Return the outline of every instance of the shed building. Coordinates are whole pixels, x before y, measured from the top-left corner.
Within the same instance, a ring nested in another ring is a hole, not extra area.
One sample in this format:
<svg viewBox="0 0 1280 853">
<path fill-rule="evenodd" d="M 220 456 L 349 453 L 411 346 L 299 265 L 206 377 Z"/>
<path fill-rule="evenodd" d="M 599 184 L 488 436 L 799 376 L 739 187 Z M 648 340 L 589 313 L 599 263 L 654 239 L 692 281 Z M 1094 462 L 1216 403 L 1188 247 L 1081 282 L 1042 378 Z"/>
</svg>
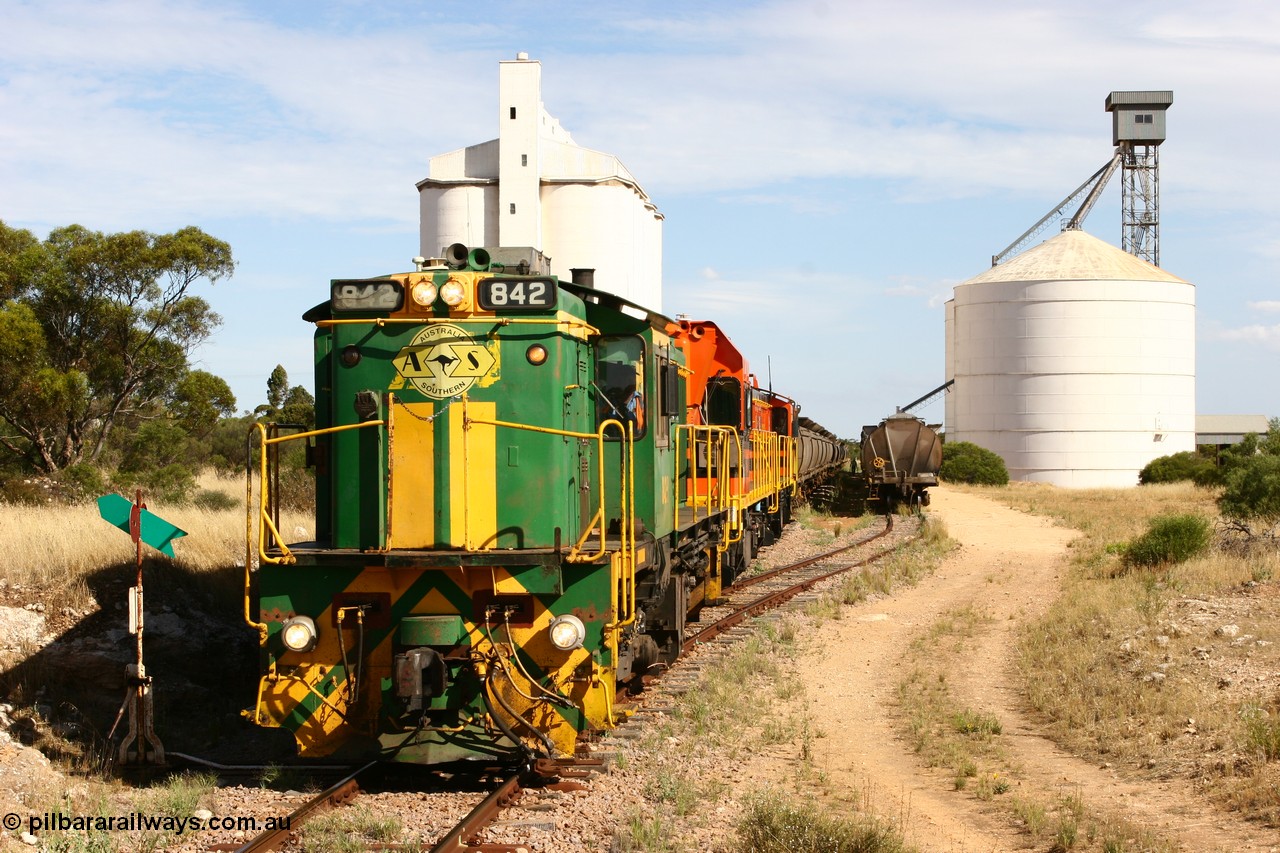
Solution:
<svg viewBox="0 0 1280 853">
<path fill-rule="evenodd" d="M 956 381 L 946 403 L 946 433 L 949 441 L 970 441 L 1000 454 L 1014 480 L 1046 482 L 1069 487 L 1136 486 L 1138 471 L 1154 458 L 1195 448 L 1195 290 L 1192 284 L 1084 232 L 1072 229 L 957 286 L 946 308 L 946 370 Z"/>
<path fill-rule="evenodd" d="M 500 61 L 498 138 L 433 157 L 430 161 L 429 177 L 419 182 L 421 254 L 438 258 L 444 247 L 457 242 L 472 247 L 533 247 L 549 259 L 551 273 L 570 280 L 573 270 L 594 271 L 593 285 L 654 310 L 661 310 L 662 215 L 637 181 L 616 156 L 581 147 L 544 107 L 541 97 L 541 64 L 522 53 L 513 61 Z"/>
<path fill-rule="evenodd" d="M 1266 415 L 1211 415 L 1204 414 L 1196 416 L 1196 445 L 1213 445 L 1220 449 L 1241 442 L 1248 433 L 1263 435 L 1269 431 L 1269 421 Z"/>
</svg>

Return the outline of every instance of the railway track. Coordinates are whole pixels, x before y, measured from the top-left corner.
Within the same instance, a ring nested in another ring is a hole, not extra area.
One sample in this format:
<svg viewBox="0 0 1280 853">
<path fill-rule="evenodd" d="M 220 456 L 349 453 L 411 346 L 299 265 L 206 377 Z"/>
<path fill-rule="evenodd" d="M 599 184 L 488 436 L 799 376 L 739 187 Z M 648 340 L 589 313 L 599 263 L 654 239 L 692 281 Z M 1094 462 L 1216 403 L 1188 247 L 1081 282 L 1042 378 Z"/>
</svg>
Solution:
<svg viewBox="0 0 1280 853">
<path fill-rule="evenodd" d="M 346 776 L 327 789 L 298 808 L 279 827 L 265 831 L 239 847 L 228 845 L 211 845 L 209 850 L 221 850 L 234 849 L 236 853 L 260 853 L 282 850 L 290 840 L 296 838 L 296 832 L 307 819 L 329 808 L 347 805 L 360 794 L 359 780 L 375 768 L 379 762 L 370 762 Z"/>
<path fill-rule="evenodd" d="M 720 601 L 703 609 L 700 622 L 690 623 L 684 651 L 688 653 L 715 640 L 722 642 L 733 637 L 732 630 L 753 616 L 782 605 L 827 580 L 863 567 L 889 554 L 914 537 L 914 531 L 896 531 L 891 515 L 882 529 L 847 546 L 840 547 L 738 580 Z M 429 848 L 434 853 L 525 853 L 533 848 L 516 841 L 492 842 L 483 840 L 485 828 L 496 825 L 505 809 L 521 803 L 524 795 L 532 789 L 571 792 L 585 788 L 581 780 L 603 769 L 603 761 L 581 758 L 556 761 L 542 759 L 527 771 L 512 774 L 495 786 Z M 361 792 L 360 783 L 373 773 L 376 765 L 365 765 L 306 803 L 291 815 L 286 828 L 258 836 L 242 846 L 218 845 L 207 849 L 245 853 L 288 849 L 296 844 L 298 830 L 307 819 L 332 807 L 350 804 Z M 662 691 L 664 679 L 646 677 L 646 682 Z M 398 849 L 398 844 L 373 844 L 368 849 Z M 673 683 L 671 693 L 684 692 Z M 679 674 L 679 664 L 667 676 Z"/>
<path fill-rule="evenodd" d="M 709 641 L 750 618 L 782 604 L 823 581 L 867 565 L 895 550 L 900 544 L 887 545 L 865 556 L 862 550 L 878 540 L 888 537 L 894 530 L 894 516 L 888 515 L 883 529 L 873 535 L 848 545 L 735 581 L 725 596 L 712 606 L 704 607 L 699 622 L 689 623 L 682 650 L 686 655 L 698 645 Z M 856 555 L 855 559 L 835 560 L 850 551 Z"/>
<path fill-rule="evenodd" d="M 540 759 L 529 768 L 511 774 L 497 784 L 476 804 L 450 829 L 444 832 L 430 849 L 435 853 L 528 853 L 528 847 L 518 843 L 485 843 L 477 840 L 480 833 L 498 819 L 503 810 L 519 802 L 526 791 L 533 789 L 567 792 L 585 788 L 579 780 L 603 769 L 603 761 L 585 758 L 556 760 Z M 300 832 L 307 821 L 331 809 L 349 806 L 369 788 L 382 787 L 380 777 L 386 774 L 389 765 L 372 762 L 355 770 L 293 811 L 277 828 L 265 831 L 243 844 L 210 844 L 203 849 L 225 853 L 261 853 L 290 850 L 299 848 Z M 453 796 L 449 774 L 434 774 L 431 781 L 422 776 L 422 787 L 439 788 Z M 493 778 L 492 769 L 477 772 L 465 787 L 483 787 L 485 777 Z M 400 850 L 401 844 L 365 841 L 363 849 Z M 419 791 L 422 800 L 428 800 L 433 792 Z M 412 849 L 425 849 L 425 845 L 415 843 Z"/>
</svg>

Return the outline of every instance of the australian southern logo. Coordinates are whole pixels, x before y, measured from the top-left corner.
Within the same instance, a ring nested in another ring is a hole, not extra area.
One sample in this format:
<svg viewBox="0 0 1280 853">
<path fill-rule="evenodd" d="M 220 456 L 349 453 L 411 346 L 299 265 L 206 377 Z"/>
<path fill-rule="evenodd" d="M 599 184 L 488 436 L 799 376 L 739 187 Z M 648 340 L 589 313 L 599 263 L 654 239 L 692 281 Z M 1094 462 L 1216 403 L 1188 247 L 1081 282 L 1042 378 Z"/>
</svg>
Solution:
<svg viewBox="0 0 1280 853">
<path fill-rule="evenodd" d="M 397 371 L 425 396 L 441 399 L 463 393 L 495 367 L 495 357 L 483 343 L 478 343 L 460 327 L 449 324 L 432 324 L 416 335 L 413 340 L 398 353 L 393 362 Z"/>
</svg>

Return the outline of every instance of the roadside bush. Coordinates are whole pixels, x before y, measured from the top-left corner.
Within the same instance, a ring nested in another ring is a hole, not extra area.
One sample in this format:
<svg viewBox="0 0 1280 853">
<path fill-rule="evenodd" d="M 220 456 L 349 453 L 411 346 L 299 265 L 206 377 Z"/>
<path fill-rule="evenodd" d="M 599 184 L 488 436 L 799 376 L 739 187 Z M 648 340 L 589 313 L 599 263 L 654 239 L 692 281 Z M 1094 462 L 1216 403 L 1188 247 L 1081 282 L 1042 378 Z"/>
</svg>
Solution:
<svg viewBox="0 0 1280 853">
<path fill-rule="evenodd" d="M 1234 464 L 1227 473 L 1225 489 L 1218 501 L 1219 509 L 1228 520 L 1250 531 L 1265 533 L 1280 525 L 1280 455 L 1254 455 Z"/>
<path fill-rule="evenodd" d="M 1157 517 L 1150 522 L 1148 530 L 1125 549 L 1123 561 L 1126 566 L 1151 567 L 1182 562 L 1204 551 L 1209 545 L 1211 538 L 1211 528 L 1209 520 L 1196 514 L 1178 514 Z"/>
<path fill-rule="evenodd" d="M 970 442 L 944 443 L 942 461 L 939 474 L 942 479 L 948 482 L 966 483 L 985 485 L 1006 485 L 1009 481 L 1009 475 L 1004 461 L 995 453 Z"/>
<path fill-rule="evenodd" d="M 98 468 L 88 463 L 81 463 L 63 469 L 59 474 L 58 479 L 66 498 L 70 501 L 78 501 L 93 500 L 107 491 L 106 479 Z"/>
<path fill-rule="evenodd" d="M 280 506 L 284 509 L 306 512 L 315 510 L 315 478 L 312 470 L 301 468 L 287 468 L 281 467 L 278 498 Z"/>
<path fill-rule="evenodd" d="M 111 487 L 126 497 L 132 498 L 136 489 L 141 488 L 144 493 L 144 501 L 156 501 L 167 504 L 182 505 L 189 503 L 196 485 L 194 473 L 184 465 L 174 463 L 151 471 L 117 471 L 111 482 Z"/>
<path fill-rule="evenodd" d="M 46 478 L 32 478 L 14 477 L 0 482 L 0 502 L 5 504 L 25 506 L 38 506 L 52 502 L 52 482 Z"/>
<path fill-rule="evenodd" d="M 192 502 L 195 506 L 208 511 L 221 511 L 241 508 L 242 500 L 221 491 L 205 489 L 199 489 Z"/>
<path fill-rule="evenodd" d="M 1217 470 L 1213 462 L 1192 451 L 1185 451 L 1161 457 L 1148 463 L 1139 473 L 1139 483 L 1144 485 L 1148 484 L 1190 481 L 1200 484 L 1213 481 L 1217 476 Z"/>
</svg>

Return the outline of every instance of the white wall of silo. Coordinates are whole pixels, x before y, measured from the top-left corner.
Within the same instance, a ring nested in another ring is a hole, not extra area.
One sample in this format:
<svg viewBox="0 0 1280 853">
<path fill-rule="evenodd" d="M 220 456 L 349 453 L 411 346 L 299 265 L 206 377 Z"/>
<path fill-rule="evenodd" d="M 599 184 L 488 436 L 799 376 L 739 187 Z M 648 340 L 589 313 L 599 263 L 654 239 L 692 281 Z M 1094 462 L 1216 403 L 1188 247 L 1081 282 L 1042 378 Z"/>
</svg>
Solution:
<svg viewBox="0 0 1280 853">
<path fill-rule="evenodd" d="M 430 177 L 418 183 L 420 198 L 420 254 L 438 257 L 442 247 L 457 242 L 472 247 L 532 247 L 549 258 L 553 273 L 567 280 L 574 268 L 596 269 L 595 286 L 654 310 L 661 310 L 662 215 L 618 157 L 579 146 L 553 116 L 546 111 L 541 101 L 541 64 L 522 55 L 518 60 L 500 63 L 499 83 L 498 138 L 430 158 Z"/>
<path fill-rule="evenodd" d="M 565 279 L 570 278 L 570 268 L 590 268 L 595 270 L 595 286 L 656 311 L 661 311 L 661 220 L 653 209 L 637 203 L 636 191 L 622 184 L 582 184 L 566 183 L 544 185 L 542 196 L 544 249 L 551 257 L 553 273 Z"/>
<path fill-rule="evenodd" d="M 1013 479 L 1076 487 L 1133 486 L 1142 467 L 1156 457 L 1195 448 L 1195 295 L 1194 286 L 1081 232 L 1067 232 L 1054 240 L 1066 240 L 1026 266 L 1029 272 L 1067 276 L 1051 280 L 1003 280 L 1001 272 L 991 272 L 956 287 L 950 322 L 948 353 L 956 383 L 947 407 L 948 440 L 972 441 L 1003 456 Z M 1110 274 L 1131 276 L 1123 279 L 1091 277 Z M 1089 263 L 1076 263 L 1084 253 Z"/>
<path fill-rule="evenodd" d="M 496 184 L 483 185 L 427 186 L 420 191 L 420 236 L 421 250 L 424 256 L 437 256 L 443 247 L 456 243 L 472 246 L 487 246 L 498 245 L 498 193 Z"/>
<path fill-rule="evenodd" d="M 944 376 L 948 379 L 954 379 L 956 375 L 955 370 L 955 361 L 953 353 L 954 343 L 954 330 L 955 302 L 952 298 L 944 304 Z M 950 431 L 955 421 L 955 391 L 954 386 L 944 396 L 944 433 L 947 439 L 951 438 Z"/>
</svg>

